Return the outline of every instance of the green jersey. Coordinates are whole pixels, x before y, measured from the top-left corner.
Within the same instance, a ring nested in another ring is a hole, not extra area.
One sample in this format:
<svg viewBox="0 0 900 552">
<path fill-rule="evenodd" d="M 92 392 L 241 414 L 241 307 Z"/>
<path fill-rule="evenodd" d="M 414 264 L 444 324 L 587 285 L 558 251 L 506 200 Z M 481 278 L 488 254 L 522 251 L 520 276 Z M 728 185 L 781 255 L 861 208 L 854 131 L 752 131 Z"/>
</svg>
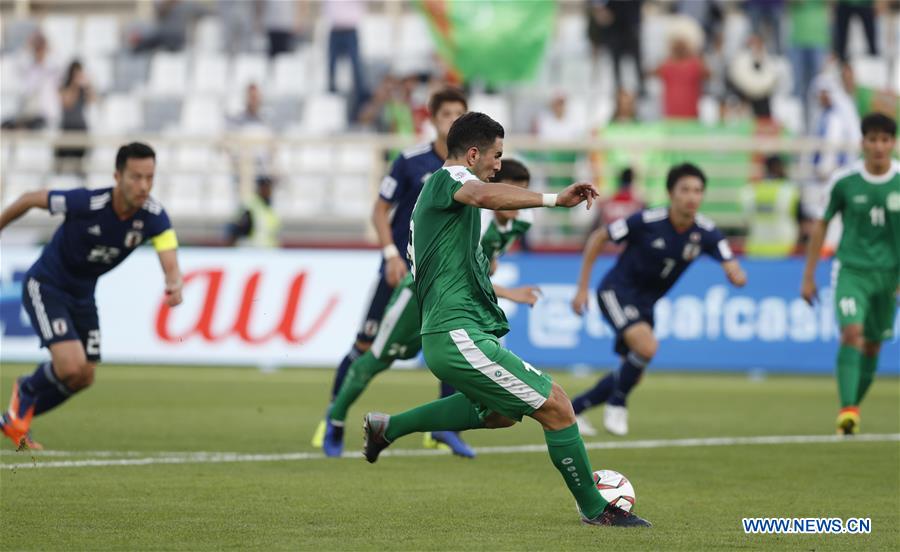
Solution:
<svg viewBox="0 0 900 552">
<path fill-rule="evenodd" d="M 520 211 L 517 217 L 508 221 L 505 225 L 500 225 L 496 218 L 495 212 L 484 209 L 481 216 L 481 247 L 486 258 L 490 261 L 498 258 L 506 252 L 518 238 L 525 234 L 532 224 L 533 218 L 531 211 L 527 210 Z"/>
<path fill-rule="evenodd" d="M 478 180 L 467 168 L 460 166 L 442 167 L 426 181 L 416 203 L 411 220 L 408 253 L 415 282 L 416 297 L 421 308 L 421 335 L 463 329 L 479 330 L 501 336 L 508 332 L 509 328 L 505 315 L 499 306 L 488 274 L 490 266 L 480 244 L 480 209 L 457 202 L 453 197 L 466 181 Z"/>
<path fill-rule="evenodd" d="M 840 212 L 843 222 L 843 233 L 836 256 L 843 266 L 865 270 L 900 270 L 900 165 L 895 161 L 885 175 L 875 176 L 867 173 L 861 161 L 851 168 L 836 175 L 825 217 L 826 222 Z"/>
</svg>

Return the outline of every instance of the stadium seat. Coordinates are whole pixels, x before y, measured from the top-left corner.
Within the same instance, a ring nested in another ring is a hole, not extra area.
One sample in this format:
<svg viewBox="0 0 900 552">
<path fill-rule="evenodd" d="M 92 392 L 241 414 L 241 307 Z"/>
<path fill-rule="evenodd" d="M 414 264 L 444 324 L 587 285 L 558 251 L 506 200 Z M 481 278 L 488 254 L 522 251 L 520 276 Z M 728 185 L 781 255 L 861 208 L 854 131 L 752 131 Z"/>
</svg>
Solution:
<svg viewBox="0 0 900 552">
<path fill-rule="evenodd" d="M 505 127 L 511 123 L 511 111 L 509 103 L 506 97 L 498 94 L 490 94 L 478 93 L 471 96 L 469 100 L 469 110 L 483 112 L 498 122 Z"/>
<path fill-rule="evenodd" d="M 18 61 L 15 55 L 4 55 L 0 57 L 0 93 L 5 95 L 17 93 L 19 89 L 18 66 Z"/>
<path fill-rule="evenodd" d="M 113 87 L 114 77 L 113 64 L 110 57 L 103 55 L 94 55 L 84 59 L 84 67 L 87 75 L 95 91 L 101 94 L 108 92 Z"/>
<path fill-rule="evenodd" d="M 434 47 L 429 28 L 425 19 L 420 13 L 405 13 L 400 17 L 399 26 L 397 30 L 398 40 L 396 47 L 397 57 L 427 60 L 431 60 L 434 51 Z"/>
<path fill-rule="evenodd" d="M 793 134 L 801 134 L 804 129 L 804 125 L 803 120 L 804 116 L 803 111 L 803 106 L 800 100 L 792 96 L 787 95 L 772 97 L 771 104 L 772 116 L 777 121 L 786 129 Z"/>
<path fill-rule="evenodd" d="M 560 63 L 560 82 L 555 84 L 566 90 L 586 90 L 590 88 L 591 84 L 590 80 L 592 71 L 590 56 L 585 57 L 564 57 Z M 623 70 L 623 78 L 630 72 Z"/>
<path fill-rule="evenodd" d="M 93 148 L 89 151 L 87 165 L 89 172 L 96 173 L 102 173 L 110 175 L 114 172 L 114 165 L 117 148 L 113 146 L 105 145 L 100 145 Z"/>
<path fill-rule="evenodd" d="M 719 102 L 714 96 L 704 95 L 698 100 L 698 118 L 701 123 L 708 126 L 714 126 L 719 123 L 720 117 Z"/>
<path fill-rule="evenodd" d="M 185 174 L 181 173 L 172 173 L 160 179 L 160 191 L 155 194 L 163 204 L 166 210 L 174 217 L 191 217 L 203 212 L 205 203 L 204 184 L 205 175 L 198 173 Z"/>
<path fill-rule="evenodd" d="M 225 116 L 222 104 L 214 97 L 196 95 L 188 98 L 183 104 L 181 118 L 181 131 L 188 134 L 195 135 L 213 136 L 225 131 Z"/>
<path fill-rule="evenodd" d="M 329 187 L 326 178 L 303 176 L 293 176 L 274 188 L 272 206 L 283 217 L 287 219 L 297 217 L 327 216 L 323 212 L 326 206 L 326 198 Z"/>
<path fill-rule="evenodd" d="M 308 81 L 309 75 L 307 74 L 309 50 L 302 48 L 292 53 L 276 55 L 272 65 L 270 84 L 266 91 L 267 95 L 290 96 L 302 96 L 308 89 Z"/>
<path fill-rule="evenodd" d="M 335 168 L 334 148 L 328 144 L 313 146 L 303 146 L 294 150 L 293 154 L 296 156 L 296 165 L 300 171 L 324 174 L 333 172 Z"/>
<path fill-rule="evenodd" d="M 204 17 L 198 21 L 195 29 L 193 45 L 195 51 L 205 54 L 218 53 L 222 51 L 224 43 L 222 26 L 220 18 L 216 17 Z"/>
<path fill-rule="evenodd" d="M 259 54 L 240 54 L 234 57 L 230 74 L 229 90 L 236 91 L 244 91 L 249 84 L 254 83 L 262 87 L 267 82 L 268 70 L 268 62 L 266 56 Z"/>
<path fill-rule="evenodd" d="M 370 178 L 363 176 L 339 176 L 334 179 L 332 190 L 332 197 L 330 204 L 334 214 L 343 218 L 354 219 L 366 218 L 370 212 L 372 192 Z"/>
<path fill-rule="evenodd" d="M 15 17 L 5 18 L 2 22 L 3 37 L 2 38 L 2 50 L 4 54 L 15 52 L 19 50 L 25 46 L 30 36 L 39 28 L 39 24 L 35 20 Z"/>
<path fill-rule="evenodd" d="M 394 19 L 387 14 L 369 13 L 360 23 L 359 30 L 360 52 L 365 64 L 374 61 L 386 61 L 391 59 L 396 52 L 394 46 L 394 39 L 396 35 L 394 27 Z"/>
<path fill-rule="evenodd" d="M 84 56 L 103 55 L 112 55 L 120 51 L 122 47 L 121 34 L 118 20 L 113 15 L 85 15 L 82 22 L 81 46 L 80 51 Z"/>
<path fill-rule="evenodd" d="M 147 93 L 152 96 L 182 96 L 187 88 L 188 63 L 186 54 L 182 52 L 172 52 L 160 51 L 153 54 L 150 64 L 149 79 L 147 85 Z"/>
<path fill-rule="evenodd" d="M 34 172 L 17 172 L 9 172 L 6 177 L 2 192 L 3 196 L 4 208 L 24 193 L 40 189 L 43 185 L 43 177 L 42 173 Z"/>
<path fill-rule="evenodd" d="M 170 129 L 179 123 L 181 115 L 181 98 L 149 98 L 143 101 L 144 114 L 143 117 L 145 130 L 152 132 L 162 132 Z"/>
<path fill-rule="evenodd" d="M 85 180 L 85 186 L 90 189 L 97 189 L 114 186 L 115 182 L 113 178 L 113 171 L 111 170 L 107 172 L 93 172 L 89 173 Z M 151 195 L 155 196 L 156 192 L 155 188 L 151 191 Z M 110 160 L 109 164 L 111 168 L 113 166 L 114 160 Z M 158 180 L 158 175 L 155 175 L 155 181 Z"/>
<path fill-rule="evenodd" d="M 13 151 L 13 164 L 19 171 L 45 172 L 52 169 L 54 156 L 53 148 L 47 140 L 30 138 L 17 141 Z"/>
<path fill-rule="evenodd" d="M 341 173 L 360 174 L 368 174 L 374 170 L 377 159 L 372 148 L 364 145 L 347 144 L 339 148 L 337 152 L 337 159 L 335 165 L 336 170 Z"/>
<path fill-rule="evenodd" d="M 101 109 L 100 116 L 96 130 L 100 133 L 116 134 L 133 132 L 139 130 L 143 127 L 143 115 L 139 99 L 133 94 L 110 94 L 104 100 Z"/>
<path fill-rule="evenodd" d="M 794 85 L 794 75 L 792 66 L 788 58 L 781 56 L 774 56 L 773 54 L 772 59 L 777 73 L 776 83 L 774 95 L 788 95 L 793 93 Z"/>
<path fill-rule="evenodd" d="M 116 92 L 129 92 L 144 85 L 147 79 L 149 64 L 149 57 L 145 54 L 135 54 L 124 52 L 114 55 L 113 68 L 113 85 L 112 90 Z"/>
<path fill-rule="evenodd" d="M 346 100 L 342 96 L 335 94 L 322 94 L 309 97 L 304 106 L 301 127 L 303 132 L 313 135 L 336 133 L 346 130 L 348 124 Z"/>
<path fill-rule="evenodd" d="M 575 57 L 588 58 L 591 52 L 591 47 L 586 34 L 587 25 L 586 16 L 582 13 L 571 13 L 559 16 L 557 24 L 557 31 L 553 42 L 556 46 L 555 50 L 562 56 L 567 57 L 571 56 Z"/>
<path fill-rule="evenodd" d="M 85 182 L 81 176 L 73 174 L 51 174 L 46 179 L 44 185 L 50 189 L 63 190 L 69 190 L 77 188 L 84 187 Z"/>
<path fill-rule="evenodd" d="M 854 73 L 854 77 L 857 85 L 881 90 L 889 87 L 889 71 L 890 67 L 887 58 L 882 57 L 860 56 L 852 59 L 851 64 Z"/>
<path fill-rule="evenodd" d="M 211 169 L 214 156 L 212 148 L 206 145 L 200 144 L 182 144 L 174 147 L 174 157 L 172 160 L 172 164 L 168 169 L 182 172 L 195 171 L 199 174 L 207 171 Z"/>
<path fill-rule="evenodd" d="M 197 92 L 221 94 L 226 90 L 228 73 L 227 60 L 224 56 L 217 54 L 202 53 L 195 56 L 191 70 L 191 80 L 190 89 Z"/>
<path fill-rule="evenodd" d="M 230 174 L 226 173 L 215 173 L 210 176 L 207 181 L 206 200 L 203 210 L 211 216 L 223 218 L 232 218 L 237 212 L 239 207 L 239 203 L 237 195 L 237 185 Z"/>
<path fill-rule="evenodd" d="M 299 121 L 302 110 L 302 103 L 300 99 L 296 97 L 276 97 L 266 102 L 266 106 L 269 110 L 273 128 L 277 131 L 283 130 L 290 125 Z"/>
<path fill-rule="evenodd" d="M 50 57 L 64 67 L 78 54 L 78 28 L 79 20 L 76 16 L 59 14 L 52 14 L 46 16 L 41 23 L 41 29 L 48 42 Z"/>
</svg>

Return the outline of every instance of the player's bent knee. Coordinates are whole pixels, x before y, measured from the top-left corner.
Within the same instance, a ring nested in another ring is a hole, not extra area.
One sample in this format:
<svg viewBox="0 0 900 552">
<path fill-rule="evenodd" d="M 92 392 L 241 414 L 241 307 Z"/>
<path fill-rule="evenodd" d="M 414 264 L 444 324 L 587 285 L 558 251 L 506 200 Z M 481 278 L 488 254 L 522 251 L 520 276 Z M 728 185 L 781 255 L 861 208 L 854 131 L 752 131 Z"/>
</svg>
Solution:
<svg viewBox="0 0 900 552">
<path fill-rule="evenodd" d="M 843 327 L 841 330 L 841 344 L 862 348 L 864 344 L 862 328 L 860 324 L 851 324 Z"/>
<path fill-rule="evenodd" d="M 658 349 L 658 341 L 654 338 L 643 342 L 632 350 L 647 362 L 653 359 Z"/>
<path fill-rule="evenodd" d="M 372 345 L 372 342 L 366 342 L 358 340 L 357 340 L 354 347 L 362 353 L 369 351 Z"/>
<path fill-rule="evenodd" d="M 497 413 L 493 413 L 484 418 L 484 427 L 488 429 L 496 429 L 510 427 L 516 424 L 516 421 L 512 419 Z"/>
<path fill-rule="evenodd" d="M 553 382 L 550 395 L 543 405 L 534 413 L 538 416 L 534 416 L 547 430 L 557 430 L 564 429 L 576 423 L 574 411 L 570 400 L 562 387 Z"/>
<path fill-rule="evenodd" d="M 878 356 L 882 345 L 881 342 L 874 342 L 866 341 L 863 346 L 863 353 L 865 356 L 872 357 Z"/>
</svg>

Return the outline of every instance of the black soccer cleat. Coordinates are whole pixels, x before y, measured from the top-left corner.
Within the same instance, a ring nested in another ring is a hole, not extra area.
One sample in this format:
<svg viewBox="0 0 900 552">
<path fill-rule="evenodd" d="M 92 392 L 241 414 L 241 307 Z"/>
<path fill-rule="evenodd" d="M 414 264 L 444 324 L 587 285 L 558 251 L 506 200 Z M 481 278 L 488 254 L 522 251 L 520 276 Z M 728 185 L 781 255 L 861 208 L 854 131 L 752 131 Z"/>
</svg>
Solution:
<svg viewBox="0 0 900 552">
<path fill-rule="evenodd" d="M 610 504 L 606 507 L 602 513 L 593 519 L 588 519 L 583 516 L 581 522 L 588 525 L 605 526 L 630 527 L 652 527 L 651 523 L 633 513 L 614 506 Z"/>
<path fill-rule="evenodd" d="M 391 443 L 385 438 L 385 433 L 389 424 L 390 416 L 384 413 L 370 412 L 364 418 L 364 456 L 369 463 L 375 463 L 381 451 L 388 447 Z"/>
</svg>

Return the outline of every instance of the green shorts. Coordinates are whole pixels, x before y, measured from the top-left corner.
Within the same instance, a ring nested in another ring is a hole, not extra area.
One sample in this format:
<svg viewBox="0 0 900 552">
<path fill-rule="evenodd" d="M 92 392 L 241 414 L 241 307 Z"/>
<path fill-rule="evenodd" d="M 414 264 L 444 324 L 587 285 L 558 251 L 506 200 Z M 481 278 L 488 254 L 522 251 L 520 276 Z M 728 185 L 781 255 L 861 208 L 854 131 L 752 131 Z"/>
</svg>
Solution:
<svg viewBox="0 0 900 552">
<path fill-rule="evenodd" d="M 497 336 L 475 330 L 458 329 L 453 331 L 422 335 L 422 342 L 426 364 L 436 377 L 452 386 L 480 407 L 482 417 L 495 412 L 517 421 L 539 409 L 551 394 L 552 379 L 500 345 Z"/>
<path fill-rule="evenodd" d="M 407 359 L 415 357 L 421 349 L 419 309 L 413 288 L 412 278 L 408 278 L 403 280 L 394 291 L 385 310 L 379 329 L 371 348 L 373 355 L 380 360 L 390 362 L 399 359 Z"/>
<path fill-rule="evenodd" d="M 858 269 L 841 266 L 836 263 L 836 280 L 834 296 L 835 310 L 840 327 L 844 327 L 851 324 L 863 324 L 865 336 L 866 341 L 877 342 L 892 339 L 894 322 L 897 310 L 897 299 L 896 294 L 898 279 L 896 271 L 882 271 L 874 270 L 862 271 Z"/>
</svg>

